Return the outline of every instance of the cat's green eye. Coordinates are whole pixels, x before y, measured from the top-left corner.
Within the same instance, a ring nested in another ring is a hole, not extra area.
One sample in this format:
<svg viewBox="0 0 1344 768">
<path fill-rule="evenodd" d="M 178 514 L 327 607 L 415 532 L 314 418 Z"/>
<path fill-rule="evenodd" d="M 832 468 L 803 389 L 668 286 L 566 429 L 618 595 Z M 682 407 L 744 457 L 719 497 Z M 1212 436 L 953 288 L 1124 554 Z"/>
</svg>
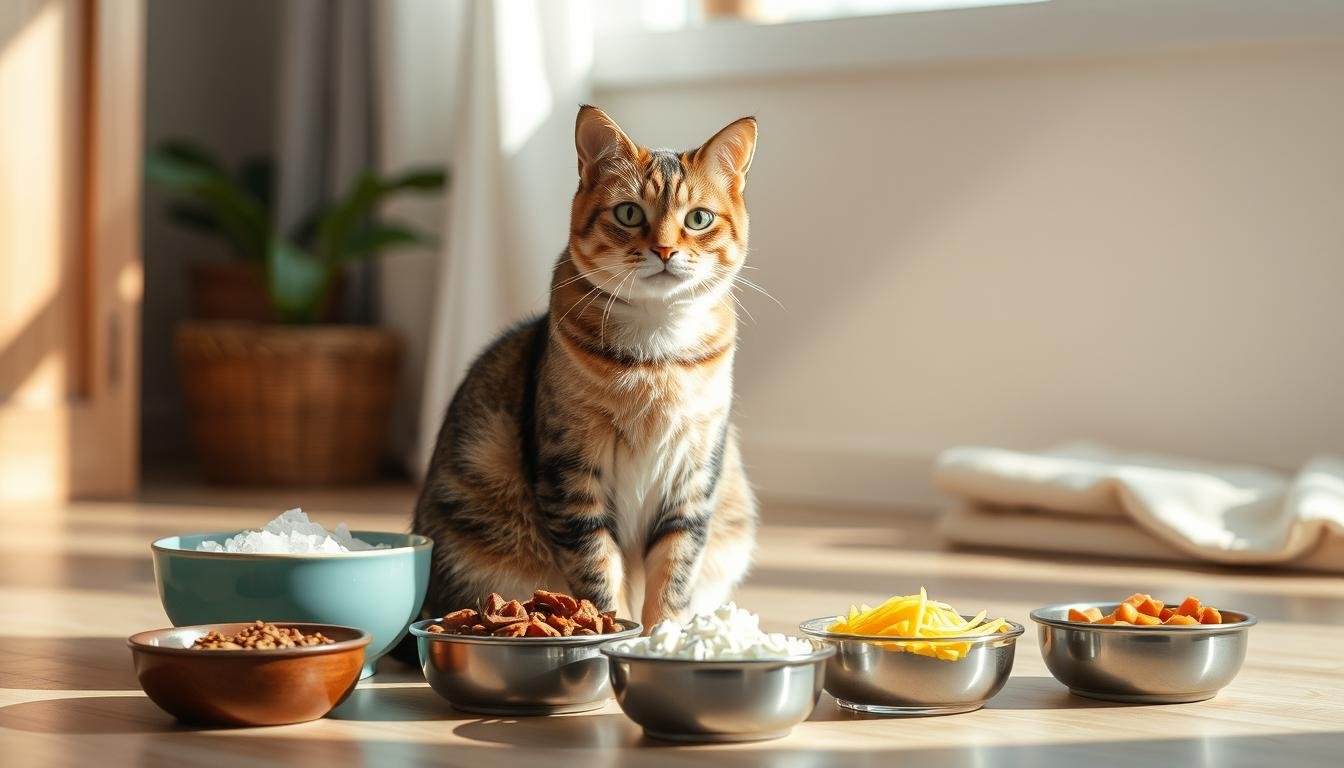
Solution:
<svg viewBox="0 0 1344 768">
<path fill-rule="evenodd" d="M 702 230 L 707 228 L 714 220 L 714 213 L 700 207 L 689 212 L 685 219 L 685 224 L 688 229 L 693 230 Z"/>
<path fill-rule="evenodd" d="M 632 203 L 621 203 L 614 208 L 614 215 L 618 222 L 624 226 L 629 227 L 637 227 L 645 223 L 645 215 L 642 209 L 639 205 Z"/>
</svg>

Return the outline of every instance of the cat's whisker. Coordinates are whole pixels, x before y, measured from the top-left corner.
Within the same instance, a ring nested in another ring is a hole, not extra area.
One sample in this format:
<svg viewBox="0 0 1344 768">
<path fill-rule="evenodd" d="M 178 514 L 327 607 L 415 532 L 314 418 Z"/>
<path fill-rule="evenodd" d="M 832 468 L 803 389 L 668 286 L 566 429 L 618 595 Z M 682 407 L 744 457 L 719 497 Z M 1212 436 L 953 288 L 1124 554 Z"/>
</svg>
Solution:
<svg viewBox="0 0 1344 768">
<path fill-rule="evenodd" d="M 734 283 L 739 283 L 758 292 L 768 298 L 776 304 L 782 309 L 788 310 L 781 302 L 761 286 L 740 275 L 733 275 Z"/>
<path fill-rule="evenodd" d="M 600 292 L 603 287 L 611 282 L 618 277 L 620 273 L 611 277 L 599 285 L 595 285 L 586 293 L 574 302 L 555 324 L 559 327 L 564 321 L 573 310 L 588 297 Z M 596 296 L 589 301 L 585 308 L 598 298 Z"/>
<path fill-rule="evenodd" d="M 600 300 L 602 295 L 606 293 L 605 288 L 613 282 L 621 278 L 626 273 L 622 271 L 615 274 L 610 278 L 601 284 L 593 297 L 585 304 L 581 311 L 583 312 Z"/>
<path fill-rule="evenodd" d="M 743 303 L 732 290 L 724 292 L 747 316 L 753 325 L 757 325 L 757 322 L 754 317 Z"/>
<path fill-rule="evenodd" d="M 734 275 L 725 268 L 717 265 L 714 268 L 714 273 L 722 278 L 728 278 L 730 281 L 729 289 L 723 292 L 733 301 L 733 303 L 745 313 L 753 325 L 757 325 L 757 322 L 752 314 L 732 289 L 734 287 L 731 282 Z M 722 296 L 720 300 L 722 303 Z"/>
<path fill-rule="evenodd" d="M 600 272 L 602 272 L 600 267 L 585 272 L 581 272 L 566 280 L 553 286 L 550 290 L 552 293 L 561 288 L 589 277 Z"/>
<path fill-rule="evenodd" d="M 618 297 L 620 292 L 630 278 L 637 274 L 638 267 L 630 267 L 626 275 L 618 285 L 615 291 L 611 296 L 604 310 L 599 330 L 599 343 L 604 343 L 605 337 L 605 324 L 614 302 Z"/>
</svg>

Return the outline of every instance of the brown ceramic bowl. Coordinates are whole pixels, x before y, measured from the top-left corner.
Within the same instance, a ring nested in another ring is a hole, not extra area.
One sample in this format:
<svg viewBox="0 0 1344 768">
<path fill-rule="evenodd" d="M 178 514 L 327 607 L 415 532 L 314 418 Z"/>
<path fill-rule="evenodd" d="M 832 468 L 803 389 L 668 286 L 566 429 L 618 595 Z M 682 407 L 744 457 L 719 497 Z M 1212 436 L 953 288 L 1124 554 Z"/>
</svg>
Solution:
<svg viewBox="0 0 1344 768">
<path fill-rule="evenodd" d="M 275 622 L 278 626 L 295 628 L 307 635 L 318 632 L 334 640 L 334 644 L 282 649 L 240 650 L 197 650 L 189 647 L 195 640 L 213 630 L 231 636 L 249 623 L 207 624 L 146 631 L 127 638 L 139 682 L 148 696 L 161 708 L 184 722 L 240 726 L 278 725 L 308 721 L 324 716 L 346 698 L 358 681 L 371 634 L 357 628 L 326 624 Z"/>
</svg>

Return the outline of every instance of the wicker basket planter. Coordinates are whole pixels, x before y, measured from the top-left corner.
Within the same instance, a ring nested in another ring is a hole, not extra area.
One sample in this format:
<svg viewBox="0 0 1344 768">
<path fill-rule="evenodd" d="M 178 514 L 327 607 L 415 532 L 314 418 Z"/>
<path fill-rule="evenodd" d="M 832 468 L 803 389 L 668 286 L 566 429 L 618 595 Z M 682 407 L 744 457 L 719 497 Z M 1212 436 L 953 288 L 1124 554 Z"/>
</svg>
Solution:
<svg viewBox="0 0 1344 768">
<path fill-rule="evenodd" d="M 310 485 L 369 481 L 375 477 L 386 442 L 390 412 L 402 346 L 397 335 L 374 327 L 329 325 L 293 326 L 220 322 L 192 322 L 179 327 L 175 341 L 179 368 L 196 453 L 207 480 L 220 483 Z"/>
</svg>

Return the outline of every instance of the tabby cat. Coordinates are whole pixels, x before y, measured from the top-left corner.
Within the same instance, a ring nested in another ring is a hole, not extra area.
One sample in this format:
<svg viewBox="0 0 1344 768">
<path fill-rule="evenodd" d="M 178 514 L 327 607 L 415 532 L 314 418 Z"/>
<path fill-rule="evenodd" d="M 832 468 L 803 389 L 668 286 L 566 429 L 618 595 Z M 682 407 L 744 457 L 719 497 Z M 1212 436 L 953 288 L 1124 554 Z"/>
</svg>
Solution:
<svg viewBox="0 0 1344 768">
<path fill-rule="evenodd" d="M 748 220 L 743 194 L 758 132 L 754 118 L 737 119 L 694 151 L 651 150 L 637 145 L 600 109 L 584 105 L 576 120 L 579 185 L 572 206 L 568 246 L 554 266 L 549 311 L 504 333 L 476 359 L 449 406 L 415 512 L 413 529 L 435 540 L 426 613 L 435 616 L 472 604 L 491 590 L 520 599 L 539 587 L 571 593 L 650 626 L 662 618 L 680 619 L 721 604 L 745 574 L 754 549 L 756 504 L 745 476 L 731 415 L 736 323 L 730 293 L 747 254 Z"/>
</svg>

